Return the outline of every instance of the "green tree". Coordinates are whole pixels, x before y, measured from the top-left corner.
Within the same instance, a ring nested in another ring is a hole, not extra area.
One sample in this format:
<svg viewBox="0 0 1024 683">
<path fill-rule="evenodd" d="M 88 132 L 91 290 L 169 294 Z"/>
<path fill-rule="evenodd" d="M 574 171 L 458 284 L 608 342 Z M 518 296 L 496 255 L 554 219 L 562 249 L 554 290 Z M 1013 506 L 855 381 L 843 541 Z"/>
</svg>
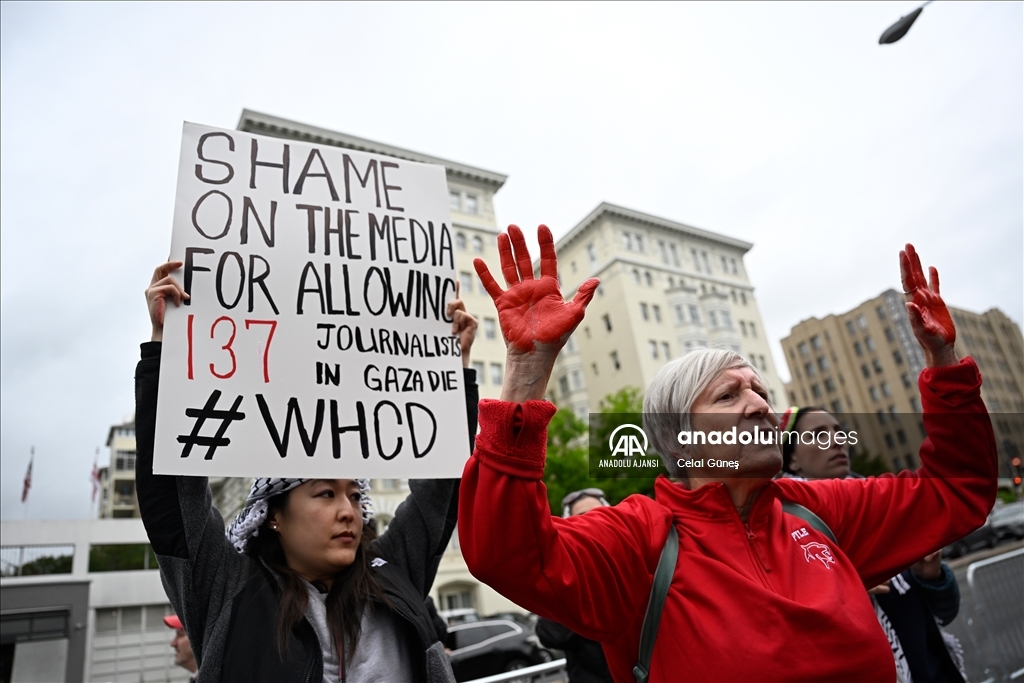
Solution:
<svg viewBox="0 0 1024 683">
<path fill-rule="evenodd" d="M 592 477 L 588 460 L 591 448 L 600 449 L 607 441 L 618 420 L 601 418 L 628 415 L 638 424 L 642 411 L 643 395 L 637 387 L 627 387 L 605 397 L 601 402 L 601 414 L 592 417 L 593 429 L 567 409 L 558 410 L 548 428 L 547 461 L 544 478 L 552 514 L 561 515 L 561 501 L 568 492 L 590 487 L 602 488 L 611 504 L 616 504 L 633 493 L 653 494 L 654 477 L 641 478 L 627 477 L 624 472 L 610 472 L 605 477 L 599 469 Z"/>
<path fill-rule="evenodd" d="M 882 474 L 891 472 L 891 469 L 886 461 L 879 455 L 872 456 L 867 450 L 857 449 L 853 454 L 850 465 L 851 471 L 864 476 L 876 476 Z"/>
</svg>

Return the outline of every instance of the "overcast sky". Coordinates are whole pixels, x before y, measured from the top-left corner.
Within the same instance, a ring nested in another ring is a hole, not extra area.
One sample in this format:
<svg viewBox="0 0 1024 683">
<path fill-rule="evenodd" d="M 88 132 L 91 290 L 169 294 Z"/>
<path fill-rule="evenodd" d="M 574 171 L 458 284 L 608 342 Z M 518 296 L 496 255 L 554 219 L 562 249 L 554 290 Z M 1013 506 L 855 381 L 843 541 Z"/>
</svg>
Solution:
<svg viewBox="0 0 1024 683">
<path fill-rule="evenodd" d="M 978 312 L 997 306 L 1019 324 L 1024 318 L 1024 125 L 1021 3 L 935 3 L 927 7 L 908 35 L 896 45 L 878 46 L 880 32 L 918 3 L 525 4 L 5 4 L 1 5 L 2 239 L 0 282 L 2 414 L 2 517 L 8 519 L 90 516 L 89 471 L 110 426 L 133 414 L 133 369 L 148 327 L 142 291 L 168 252 L 182 120 L 233 129 L 244 107 L 509 174 L 495 201 L 499 225 L 548 223 L 559 238 L 604 200 L 754 243 L 745 260 L 782 375 L 788 377 L 778 341 L 801 319 L 844 311 L 898 283 L 897 252 L 905 241 L 914 241 L 926 263 L 939 266 L 946 302 Z M 36 448 L 35 473 L 27 510 L 19 498 L 31 446 Z"/>
</svg>

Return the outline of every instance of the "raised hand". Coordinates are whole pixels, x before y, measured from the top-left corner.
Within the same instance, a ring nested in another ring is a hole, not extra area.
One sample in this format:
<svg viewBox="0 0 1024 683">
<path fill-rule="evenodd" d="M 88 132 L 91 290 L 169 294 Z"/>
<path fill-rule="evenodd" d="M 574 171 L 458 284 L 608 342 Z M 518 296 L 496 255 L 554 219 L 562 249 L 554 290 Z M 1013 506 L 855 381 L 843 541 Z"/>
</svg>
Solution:
<svg viewBox="0 0 1024 683">
<path fill-rule="evenodd" d="M 572 301 L 566 302 L 562 296 L 557 279 L 557 265 L 552 234 L 545 225 L 539 226 L 538 232 L 541 254 L 541 278 L 534 279 L 531 259 L 522 233 L 516 225 L 509 225 L 508 234 L 499 234 L 498 247 L 502 271 L 509 289 L 502 291 L 482 259 L 474 259 L 474 265 L 485 289 L 494 301 L 498 312 L 500 325 L 507 344 L 522 353 L 534 353 L 539 345 L 554 346 L 555 354 L 583 318 L 585 309 L 600 282 L 594 277 L 582 283 Z"/>
<path fill-rule="evenodd" d="M 455 298 L 447 304 L 446 311 L 447 316 L 452 318 L 452 334 L 460 339 L 461 354 L 463 367 L 468 367 L 470 363 L 470 353 L 478 327 L 478 322 L 476 318 L 467 312 L 464 302 L 460 296 L 460 284 L 457 280 L 455 284 L 456 289 Z"/>
<path fill-rule="evenodd" d="M 169 274 L 183 265 L 181 261 L 170 261 L 157 267 L 154 272 L 150 285 L 145 292 L 149 314 L 152 325 L 152 341 L 162 341 L 162 335 L 168 298 L 177 306 L 181 304 L 183 300 L 189 298 L 175 278 Z"/>
<path fill-rule="evenodd" d="M 538 226 L 538 237 L 541 253 L 541 278 L 534 279 L 531 259 L 522 233 L 517 226 L 510 225 L 507 234 L 498 235 L 498 244 L 501 266 L 508 288 L 503 291 L 480 258 L 474 260 L 474 265 L 484 287 L 495 303 L 507 351 L 505 380 L 502 386 L 501 400 L 517 402 L 542 399 L 558 352 L 583 318 L 586 307 L 600 282 L 595 277 L 580 284 L 572 301 L 566 302 L 561 294 L 557 279 L 557 262 L 552 234 L 546 226 Z"/>
<path fill-rule="evenodd" d="M 931 367 L 954 365 L 958 362 L 954 349 L 956 330 L 951 316 L 939 292 L 939 277 L 936 267 L 930 267 L 930 282 L 926 281 L 920 259 L 912 244 L 907 243 L 905 250 L 900 251 L 900 263 L 902 284 L 907 301 L 906 306 L 911 326 L 925 353 L 927 365 Z"/>
</svg>

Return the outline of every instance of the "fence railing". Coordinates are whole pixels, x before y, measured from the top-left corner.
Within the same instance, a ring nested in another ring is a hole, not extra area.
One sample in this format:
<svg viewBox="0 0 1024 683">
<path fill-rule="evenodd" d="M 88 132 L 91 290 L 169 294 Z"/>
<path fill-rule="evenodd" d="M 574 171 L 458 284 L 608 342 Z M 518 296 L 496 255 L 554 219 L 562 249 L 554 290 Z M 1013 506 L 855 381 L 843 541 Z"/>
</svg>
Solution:
<svg viewBox="0 0 1024 683">
<path fill-rule="evenodd" d="M 1024 680 L 1024 548 L 972 563 L 967 569 L 967 588 L 969 592 L 968 632 L 975 658 L 983 668 L 971 679 L 982 682 Z"/>
<path fill-rule="evenodd" d="M 541 664 L 474 680 L 467 683 L 510 683 L 519 681 L 533 683 L 552 683 L 566 681 L 566 659 L 558 659 L 551 662 Z"/>
</svg>

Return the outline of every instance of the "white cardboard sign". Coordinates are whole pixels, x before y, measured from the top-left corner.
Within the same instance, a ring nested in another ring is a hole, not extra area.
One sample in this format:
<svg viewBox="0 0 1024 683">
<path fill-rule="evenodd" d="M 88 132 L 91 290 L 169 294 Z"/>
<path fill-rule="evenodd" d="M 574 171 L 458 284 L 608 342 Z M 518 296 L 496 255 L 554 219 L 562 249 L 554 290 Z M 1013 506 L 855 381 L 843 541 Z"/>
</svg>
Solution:
<svg viewBox="0 0 1024 683">
<path fill-rule="evenodd" d="M 165 322 L 153 470 L 161 475 L 426 478 L 459 477 L 469 452 L 460 346 L 444 309 L 455 294 L 454 250 L 445 168 L 324 145 L 316 145 L 185 123 L 183 132 L 170 257 L 186 264 L 173 274 L 191 295 L 189 305 L 168 308 Z"/>
</svg>

